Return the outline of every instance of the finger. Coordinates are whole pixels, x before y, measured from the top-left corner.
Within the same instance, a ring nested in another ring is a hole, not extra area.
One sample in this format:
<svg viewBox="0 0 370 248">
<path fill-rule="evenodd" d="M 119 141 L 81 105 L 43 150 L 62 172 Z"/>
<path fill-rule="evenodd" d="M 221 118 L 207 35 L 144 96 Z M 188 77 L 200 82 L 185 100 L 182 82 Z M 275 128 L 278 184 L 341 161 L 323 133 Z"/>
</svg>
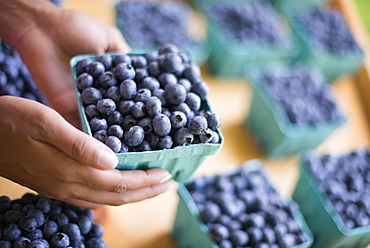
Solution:
<svg viewBox="0 0 370 248">
<path fill-rule="evenodd" d="M 93 206 L 92 204 L 88 204 L 89 202 L 97 205 L 101 204 L 114 206 L 118 206 L 130 203 L 141 201 L 147 199 L 152 198 L 160 194 L 168 191 L 174 188 L 175 186 L 174 182 L 170 181 L 165 181 L 165 182 L 142 188 L 121 193 L 116 193 L 97 190 L 91 191 L 91 189 L 81 184 L 80 187 L 76 188 L 74 199 L 80 200 L 74 203 L 77 204 L 84 204 L 84 206 Z M 66 199 L 67 201 L 72 200 L 70 199 Z"/>
<path fill-rule="evenodd" d="M 109 32 L 107 36 L 108 38 L 108 46 L 106 50 L 106 52 L 110 52 L 127 53 L 131 51 L 131 48 L 126 41 L 122 35 L 118 28 L 112 27 L 108 28 Z"/>
<path fill-rule="evenodd" d="M 112 169 L 116 167 L 118 163 L 118 159 L 115 153 L 110 148 L 100 141 L 79 130 L 74 127 L 53 110 L 43 111 L 45 121 L 43 122 L 48 132 L 38 132 L 41 137 L 33 137 L 36 139 L 53 145 L 82 164 L 87 164 L 95 168 L 102 169 Z"/>
</svg>

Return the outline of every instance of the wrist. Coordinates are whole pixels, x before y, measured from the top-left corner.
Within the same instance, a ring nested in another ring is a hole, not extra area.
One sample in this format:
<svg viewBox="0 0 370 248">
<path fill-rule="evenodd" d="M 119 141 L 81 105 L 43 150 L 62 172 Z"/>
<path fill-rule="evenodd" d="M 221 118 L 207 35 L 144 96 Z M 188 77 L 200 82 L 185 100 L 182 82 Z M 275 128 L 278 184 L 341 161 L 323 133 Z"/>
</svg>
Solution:
<svg viewBox="0 0 370 248">
<path fill-rule="evenodd" d="M 31 1 L 27 0 L 13 0 L 9 1 L 5 0 L 1 0 L 0 3 L 1 14 L 0 17 L 0 37 L 6 42 L 13 47 L 16 48 L 20 40 L 29 32 L 35 29 L 43 24 L 44 20 L 48 20 L 46 17 L 50 15 L 59 9 L 59 8 L 52 3 L 48 1 L 42 0 L 35 0 Z"/>
</svg>

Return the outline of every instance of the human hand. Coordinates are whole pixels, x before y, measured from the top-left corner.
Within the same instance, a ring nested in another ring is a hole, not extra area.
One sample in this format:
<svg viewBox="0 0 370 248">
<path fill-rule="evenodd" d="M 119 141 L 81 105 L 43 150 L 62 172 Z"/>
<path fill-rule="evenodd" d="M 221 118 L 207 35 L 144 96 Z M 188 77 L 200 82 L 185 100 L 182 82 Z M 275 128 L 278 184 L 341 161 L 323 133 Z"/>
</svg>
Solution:
<svg viewBox="0 0 370 248">
<path fill-rule="evenodd" d="M 25 9 L 24 13 L 20 11 L 18 18 L 27 19 L 18 25 L 16 20 L 12 20 L 11 25 L 15 26 L 11 31 L 4 32 L 5 40 L 17 50 L 30 71 L 33 78 L 52 107 L 62 115 L 68 121 L 76 127 L 80 127 L 76 98 L 73 83 L 71 76 L 69 61 L 74 56 L 80 54 L 103 54 L 106 52 L 115 52 L 126 53 L 130 51 L 129 47 L 122 36 L 119 30 L 81 12 L 59 8 L 55 6 L 48 1 L 42 0 L 35 0 L 31 2 L 20 0 L 14 1 L 6 1 L 0 4 L 0 7 L 13 9 L 16 7 Z M 16 6 L 8 6 L 12 4 L 19 4 Z M 16 33 L 16 35 L 9 35 L 8 33 Z M 32 6 L 38 6 L 37 10 Z M 18 33 L 13 31 L 18 29 Z"/>
<path fill-rule="evenodd" d="M 0 96 L 0 103 L 0 160 L 0 175 L 22 185 L 30 188 L 47 197 L 61 200 L 79 206 L 89 208 L 95 208 L 102 204 L 115 206 L 138 201 L 153 197 L 164 192 L 173 186 L 172 182 L 168 180 L 170 176 L 169 172 L 160 168 L 145 170 L 121 171 L 114 169 L 118 162 L 115 154 L 101 142 L 73 127 L 54 110 L 35 101 L 9 96 Z"/>
</svg>

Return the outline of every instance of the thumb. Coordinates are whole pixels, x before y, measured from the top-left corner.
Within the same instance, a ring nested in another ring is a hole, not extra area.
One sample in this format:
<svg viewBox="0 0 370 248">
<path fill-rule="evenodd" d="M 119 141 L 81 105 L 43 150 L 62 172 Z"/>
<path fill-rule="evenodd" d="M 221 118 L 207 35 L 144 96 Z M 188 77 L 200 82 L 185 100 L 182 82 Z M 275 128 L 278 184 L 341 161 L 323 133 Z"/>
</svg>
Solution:
<svg viewBox="0 0 370 248">
<path fill-rule="evenodd" d="M 74 127 L 55 111 L 51 109 L 49 110 L 55 113 L 50 115 L 47 125 L 49 130 L 43 139 L 44 141 L 53 145 L 68 155 L 81 163 L 100 169 L 107 170 L 114 169 L 118 163 L 118 158 L 114 152 L 110 148 L 100 141 L 79 130 Z"/>
</svg>

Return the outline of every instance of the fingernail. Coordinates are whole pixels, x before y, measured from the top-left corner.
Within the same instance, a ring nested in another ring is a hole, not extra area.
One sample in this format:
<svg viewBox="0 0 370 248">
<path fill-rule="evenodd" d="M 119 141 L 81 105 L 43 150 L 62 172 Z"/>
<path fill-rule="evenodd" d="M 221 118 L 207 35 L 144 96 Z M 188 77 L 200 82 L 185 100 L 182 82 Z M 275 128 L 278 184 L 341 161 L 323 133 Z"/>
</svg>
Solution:
<svg viewBox="0 0 370 248">
<path fill-rule="evenodd" d="M 162 192 L 164 193 L 168 192 L 174 189 L 176 186 L 175 184 L 171 184 Z"/>
<path fill-rule="evenodd" d="M 171 176 L 173 175 L 169 174 L 163 178 L 158 182 L 161 183 L 162 183 L 167 181 L 171 179 L 173 177 Z"/>
<path fill-rule="evenodd" d="M 104 149 L 101 149 L 99 152 L 97 162 L 102 168 L 111 169 L 115 168 L 117 166 L 118 162 L 118 157 L 110 152 Z"/>
</svg>

